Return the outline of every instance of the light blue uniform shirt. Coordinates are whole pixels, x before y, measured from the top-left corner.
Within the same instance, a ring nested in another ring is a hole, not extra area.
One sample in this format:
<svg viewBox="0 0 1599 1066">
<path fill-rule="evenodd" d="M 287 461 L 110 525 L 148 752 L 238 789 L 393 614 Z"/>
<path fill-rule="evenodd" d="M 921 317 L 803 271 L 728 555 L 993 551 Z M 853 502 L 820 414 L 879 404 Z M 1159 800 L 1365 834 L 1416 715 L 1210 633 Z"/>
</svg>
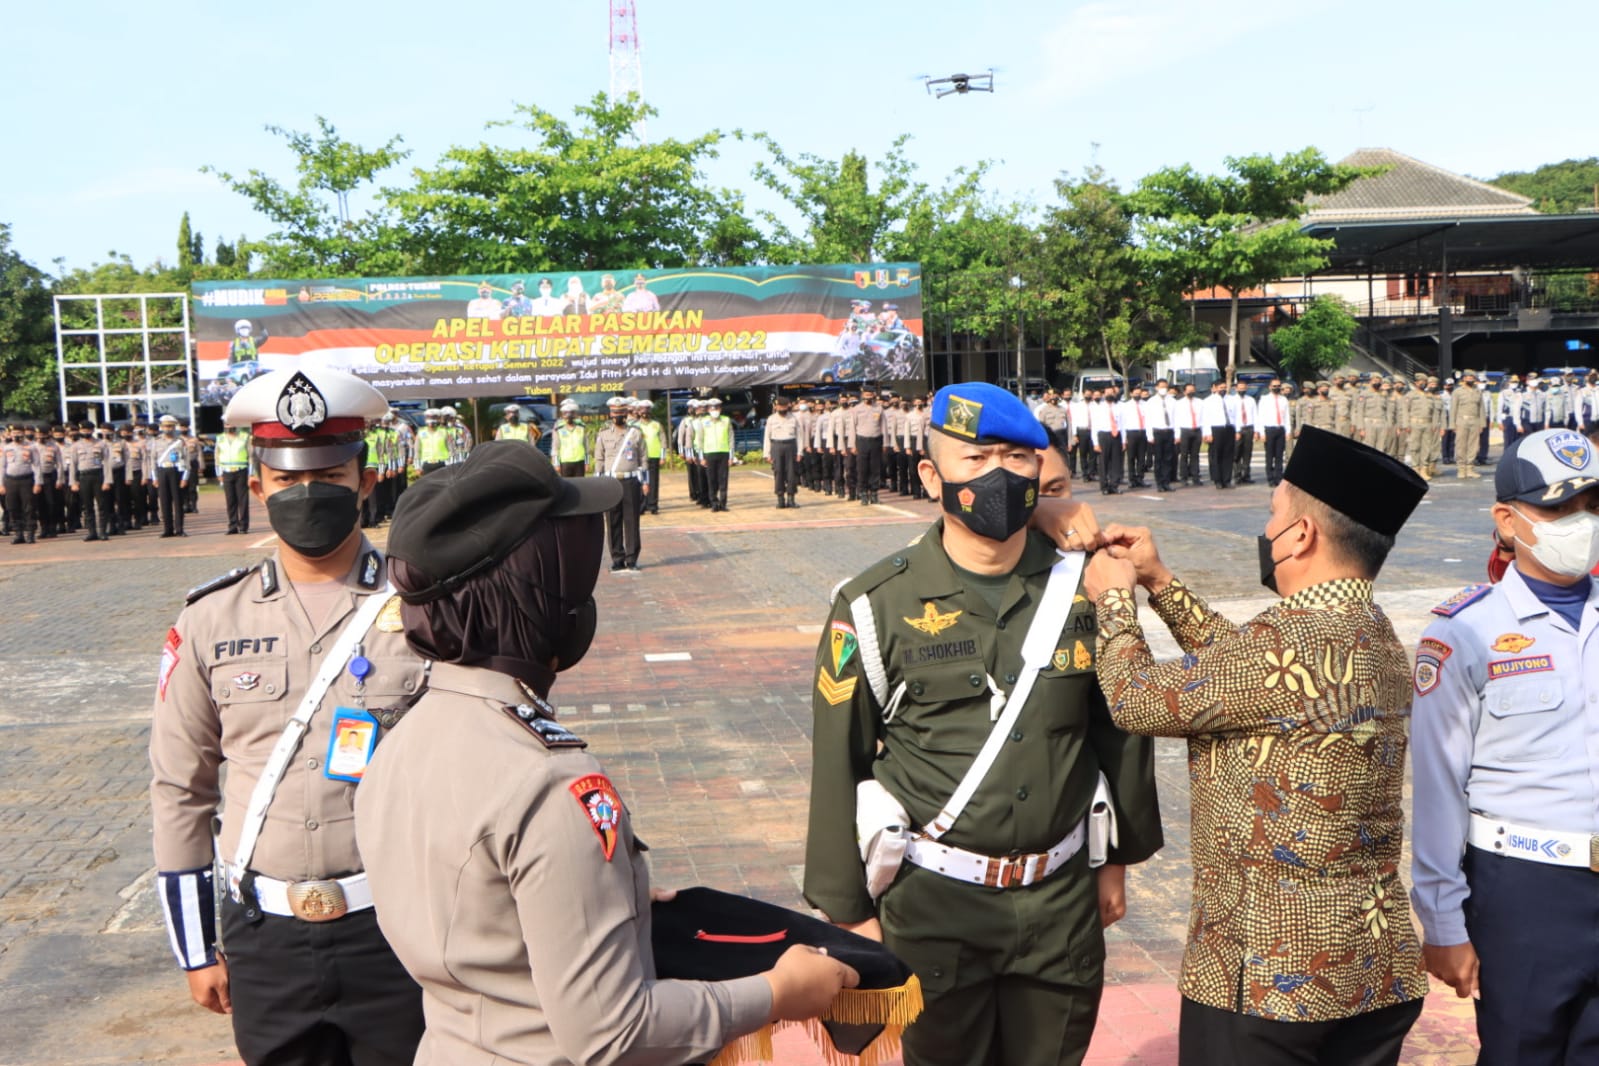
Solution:
<svg viewBox="0 0 1599 1066">
<path fill-rule="evenodd" d="M 1462 864 L 1471 812 L 1540 829 L 1599 834 L 1599 582 L 1594 583 L 1582 612 L 1580 633 L 1537 598 L 1512 564 L 1502 581 L 1449 617 L 1437 617 L 1426 629 L 1417 656 L 1411 744 L 1414 784 L 1412 899 L 1429 945 L 1450 946 L 1468 941 L 1462 906 L 1469 892 Z"/>
</svg>

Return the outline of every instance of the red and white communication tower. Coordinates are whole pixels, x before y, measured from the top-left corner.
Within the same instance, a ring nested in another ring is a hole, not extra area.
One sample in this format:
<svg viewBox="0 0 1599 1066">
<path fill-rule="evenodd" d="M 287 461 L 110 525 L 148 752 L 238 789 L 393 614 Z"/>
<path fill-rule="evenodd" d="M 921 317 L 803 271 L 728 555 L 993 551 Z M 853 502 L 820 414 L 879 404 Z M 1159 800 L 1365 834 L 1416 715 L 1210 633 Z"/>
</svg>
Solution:
<svg viewBox="0 0 1599 1066">
<path fill-rule="evenodd" d="M 610 0 L 609 31 L 609 67 L 610 73 L 609 96 L 613 103 L 633 93 L 643 98 L 641 49 L 638 36 L 636 0 Z M 642 142 L 645 134 L 642 118 L 634 127 L 635 136 Z"/>
</svg>

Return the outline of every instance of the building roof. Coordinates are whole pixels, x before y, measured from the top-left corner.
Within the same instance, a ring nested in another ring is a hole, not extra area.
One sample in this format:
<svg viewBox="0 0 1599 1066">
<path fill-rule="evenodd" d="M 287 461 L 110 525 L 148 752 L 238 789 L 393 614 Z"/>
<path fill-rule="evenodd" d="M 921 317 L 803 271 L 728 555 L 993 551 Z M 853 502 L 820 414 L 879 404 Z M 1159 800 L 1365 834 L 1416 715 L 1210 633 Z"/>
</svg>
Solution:
<svg viewBox="0 0 1599 1066">
<path fill-rule="evenodd" d="M 1389 168 L 1377 176 L 1358 179 L 1337 193 L 1309 198 L 1301 222 L 1308 226 L 1336 222 L 1368 222 L 1436 218 L 1465 218 L 1532 215 L 1536 213 L 1531 199 L 1443 169 L 1386 148 L 1362 148 L 1339 161 L 1345 165 Z"/>
<path fill-rule="evenodd" d="M 1301 231 L 1310 236 L 1334 240 L 1327 267 L 1313 273 L 1327 275 L 1395 274 L 1448 269 L 1452 272 L 1526 267 L 1536 269 L 1599 269 L 1599 214 L 1555 215 L 1532 213 L 1494 217 L 1438 217 L 1408 220 L 1306 221 Z"/>
</svg>

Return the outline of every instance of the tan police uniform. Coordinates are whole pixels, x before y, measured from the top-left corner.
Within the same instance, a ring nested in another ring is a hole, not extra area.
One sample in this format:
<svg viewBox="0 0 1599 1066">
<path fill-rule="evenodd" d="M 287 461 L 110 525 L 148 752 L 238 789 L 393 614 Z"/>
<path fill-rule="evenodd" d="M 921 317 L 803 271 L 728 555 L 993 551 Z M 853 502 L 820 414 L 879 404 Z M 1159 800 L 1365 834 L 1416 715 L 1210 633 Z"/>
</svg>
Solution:
<svg viewBox="0 0 1599 1066">
<path fill-rule="evenodd" d="M 339 582 L 290 583 L 279 552 L 252 568 L 239 568 L 192 591 L 163 645 L 150 737 L 155 859 L 171 944 L 185 971 L 217 965 L 215 906 L 218 896 L 236 1043 L 245 1063 L 409 1064 L 420 1036 L 419 992 L 378 931 L 355 838 L 354 796 L 365 756 L 424 689 L 426 666 L 405 644 L 382 555 L 361 537 L 350 569 Z M 275 469 L 321 469 L 359 456 L 362 424 L 385 407 L 381 394 L 355 377 L 333 371 L 275 372 L 256 379 L 237 392 L 225 415 L 229 424 L 249 423 L 258 458 Z M 330 679 L 297 743 L 287 729 L 320 675 Z M 288 745 L 275 788 L 256 794 L 280 744 Z M 260 835 L 240 865 L 241 839 L 256 824 Z M 213 857 L 223 861 L 224 886 L 213 885 Z M 212 821 L 221 809 L 221 831 L 213 846 Z M 251 814 L 265 798 L 264 818 Z M 363 750 L 351 756 L 352 736 Z"/>
<path fill-rule="evenodd" d="M 550 1066 L 583 1063 L 676 1064 L 708 1061 L 720 1047 L 764 1025 L 771 1009 L 770 987 L 760 975 L 726 982 L 657 981 L 650 943 L 648 872 L 624 802 L 582 743 L 551 720 L 534 717 L 530 694 L 509 676 L 476 667 L 435 662 L 429 691 L 380 750 L 357 799 L 361 851 L 370 857 L 377 906 L 391 944 L 425 988 L 426 1031 L 415 1063 L 478 1066 L 510 1062 Z M 521 704 L 538 727 L 516 714 Z M 595 818 L 612 819 L 602 831 Z"/>
</svg>

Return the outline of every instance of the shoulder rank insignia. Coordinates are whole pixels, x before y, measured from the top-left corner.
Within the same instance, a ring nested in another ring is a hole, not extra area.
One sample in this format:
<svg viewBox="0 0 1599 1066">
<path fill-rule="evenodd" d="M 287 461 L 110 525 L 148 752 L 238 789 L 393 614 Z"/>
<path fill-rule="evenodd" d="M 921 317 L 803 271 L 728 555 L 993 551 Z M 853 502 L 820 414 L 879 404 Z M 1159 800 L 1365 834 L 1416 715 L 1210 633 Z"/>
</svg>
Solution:
<svg viewBox="0 0 1599 1066">
<path fill-rule="evenodd" d="M 377 588 L 381 568 L 380 555 L 375 549 L 366 553 L 363 559 L 358 580 L 361 587 L 369 589 Z"/>
<path fill-rule="evenodd" d="M 260 590 L 263 597 L 273 595 L 279 588 L 275 565 L 272 559 L 265 559 L 260 566 Z"/>
<path fill-rule="evenodd" d="M 1432 613 L 1444 617 L 1452 617 L 1468 606 L 1486 596 L 1494 587 L 1490 584 L 1477 584 L 1463 589 L 1431 609 Z"/>
<path fill-rule="evenodd" d="M 959 610 L 940 614 L 935 604 L 930 601 L 925 604 L 923 616 L 915 618 L 907 616 L 903 620 L 917 630 L 931 636 L 936 636 L 945 630 L 953 627 L 963 612 Z"/>
<path fill-rule="evenodd" d="M 524 725 L 543 746 L 549 749 L 586 748 L 587 743 L 559 723 L 542 715 L 539 709 L 529 704 L 503 705 L 506 713 Z"/>
<path fill-rule="evenodd" d="M 185 599 L 186 605 L 191 605 L 200 599 L 211 593 L 235 584 L 245 577 L 254 568 L 250 567 L 237 567 L 216 578 L 210 580 L 192 588 L 186 594 Z"/>
<path fill-rule="evenodd" d="M 823 669 L 818 671 L 817 691 L 829 705 L 837 706 L 847 701 L 853 696 L 859 680 L 856 676 L 835 680 Z"/>
</svg>

